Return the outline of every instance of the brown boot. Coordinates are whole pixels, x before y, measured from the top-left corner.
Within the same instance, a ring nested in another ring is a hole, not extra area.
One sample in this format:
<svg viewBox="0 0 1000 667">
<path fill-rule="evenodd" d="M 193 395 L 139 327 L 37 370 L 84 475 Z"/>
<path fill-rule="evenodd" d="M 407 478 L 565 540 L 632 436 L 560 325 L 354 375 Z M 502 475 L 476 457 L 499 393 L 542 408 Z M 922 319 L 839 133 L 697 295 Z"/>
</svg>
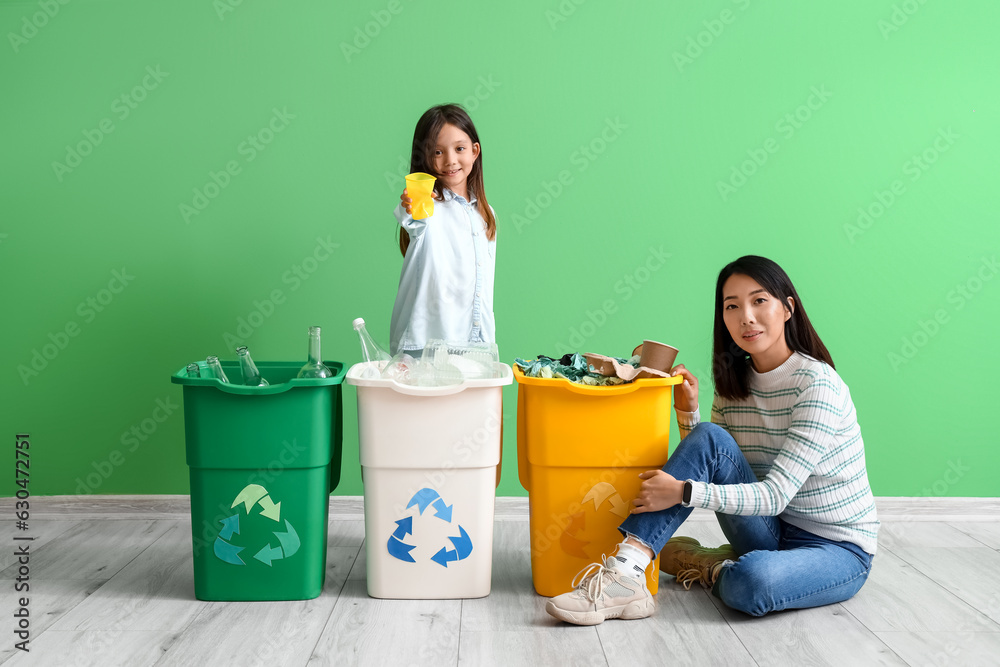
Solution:
<svg viewBox="0 0 1000 667">
<path fill-rule="evenodd" d="M 714 548 L 703 547 L 698 540 L 690 537 L 675 537 L 670 539 L 660 553 L 660 571 L 675 576 L 677 581 L 689 590 L 693 582 L 700 582 L 705 589 L 714 585 L 725 561 L 736 561 L 738 557 L 729 544 Z"/>
</svg>

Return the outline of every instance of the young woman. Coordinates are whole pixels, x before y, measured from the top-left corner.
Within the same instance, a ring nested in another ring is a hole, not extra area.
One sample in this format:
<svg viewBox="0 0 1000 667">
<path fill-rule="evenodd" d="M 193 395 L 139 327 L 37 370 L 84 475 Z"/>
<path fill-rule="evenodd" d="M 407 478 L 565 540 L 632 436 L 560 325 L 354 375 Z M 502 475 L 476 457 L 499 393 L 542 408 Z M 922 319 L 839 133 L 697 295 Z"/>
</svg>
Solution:
<svg viewBox="0 0 1000 667">
<path fill-rule="evenodd" d="M 582 570 L 575 591 L 550 599 L 546 611 L 565 622 L 592 626 L 608 618 L 645 618 L 656 608 L 643 575 L 655 553 L 660 552 L 662 569 L 682 583 L 702 582 L 727 605 L 757 617 L 776 610 L 824 605 L 852 598 L 867 579 L 876 549 L 879 523 L 865 465 L 864 447 L 850 392 L 834 368 L 831 356 L 815 331 L 787 274 L 775 262 L 759 256 L 744 256 L 722 268 L 716 284 L 713 365 L 715 391 L 710 423 L 700 423 L 697 378 L 681 364 L 672 370 L 685 378 L 675 391 L 675 407 L 682 441 L 662 470 L 646 471 L 632 514 L 619 527 L 625 539 L 611 558 Z M 695 539 L 671 537 L 694 507 L 713 510 L 730 544 L 715 550 L 702 547 Z"/>
</svg>

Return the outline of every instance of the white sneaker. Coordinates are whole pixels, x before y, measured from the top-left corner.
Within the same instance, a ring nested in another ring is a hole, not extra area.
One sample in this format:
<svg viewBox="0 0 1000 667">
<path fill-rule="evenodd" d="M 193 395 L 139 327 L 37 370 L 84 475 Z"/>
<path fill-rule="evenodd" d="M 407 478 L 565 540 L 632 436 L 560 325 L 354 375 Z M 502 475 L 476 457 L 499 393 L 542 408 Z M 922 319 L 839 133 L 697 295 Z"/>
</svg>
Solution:
<svg viewBox="0 0 1000 667">
<path fill-rule="evenodd" d="M 608 618 L 637 619 L 650 617 L 655 609 L 655 602 L 646 585 L 645 576 L 638 578 L 621 573 L 613 566 L 617 561 L 613 557 L 605 559 L 604 564 L 592 563 L 577 574 L 573 581 L 574 590 L 550 599 L 545 610 L 552 616 L 563 621 L 579 625 L 598 625 Z"/>
</svg>

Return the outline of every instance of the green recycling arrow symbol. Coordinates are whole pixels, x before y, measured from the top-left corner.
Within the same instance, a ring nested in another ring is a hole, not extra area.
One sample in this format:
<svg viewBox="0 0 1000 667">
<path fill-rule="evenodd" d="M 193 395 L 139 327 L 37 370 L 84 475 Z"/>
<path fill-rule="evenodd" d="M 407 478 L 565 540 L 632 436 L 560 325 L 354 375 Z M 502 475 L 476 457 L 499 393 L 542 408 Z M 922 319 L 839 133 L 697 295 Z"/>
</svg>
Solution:
<svg viewBox="0 0 1000 667">
<path fill-rule="evenodd" d="M 290 557 L 298 551 L 301 545 L 301 541 L 290 521 L 284 519 L 284 531 L 273 531 L 273 535 L 278 541 L 279 546 L 272 546 L 269 541 L 254 555 L 255 559 L 271 567 L 273 561 Z M 271 499 L 267 490 L 263 486 L 256 484 L 249 484 L 242 489 L 232 503 L 231 508 L 244 505 L 248 519 L 254 506 L 259 504 L 262 510 L 257 514 L 279 523 L 281 502 L 276 503 Z M 241 513 L 237 509 L 237 513 L 218 521 L 223 525 L 214 544 L 215 555 L 225 562 L 236 565 L 246 565 L 239 554 L 245 547 L 235 545 L 227 541 L 235 534 L 240 534 L 239 517 Z"/>
</svg>

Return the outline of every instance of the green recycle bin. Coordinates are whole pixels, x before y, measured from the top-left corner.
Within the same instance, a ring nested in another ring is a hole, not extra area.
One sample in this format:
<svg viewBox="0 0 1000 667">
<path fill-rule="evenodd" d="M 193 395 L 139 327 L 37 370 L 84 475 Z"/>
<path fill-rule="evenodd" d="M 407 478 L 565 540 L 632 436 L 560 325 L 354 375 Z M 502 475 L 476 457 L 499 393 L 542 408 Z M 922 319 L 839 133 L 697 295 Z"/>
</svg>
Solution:
<svg viewBox="0 0 1000 667">
<path fill-rule="evenodd" d="M 334 376 L 321 379 L 296 379 L 301 362 L 257 362 L 258 368 L 271 385 L 262 388 L 226 383 L 211 377 L 189 378 L 185 368 L 172 375 L 171 382 L 183 385 L 186 457 L 190 472 L 192 533 L 195 594 L 199 600 L 222 601 L 298 600 L 318 598 L 325 580 L 329 495 L 340 480 L 342 437 L 342 382 L 346 371 L 342 363 L 325 361 Z M 221 363 L 229 379 L 241 377 L 237 362 Z M 209 374 L 205 362 L 198 363 L 203 376 Z"/>
</svg>

